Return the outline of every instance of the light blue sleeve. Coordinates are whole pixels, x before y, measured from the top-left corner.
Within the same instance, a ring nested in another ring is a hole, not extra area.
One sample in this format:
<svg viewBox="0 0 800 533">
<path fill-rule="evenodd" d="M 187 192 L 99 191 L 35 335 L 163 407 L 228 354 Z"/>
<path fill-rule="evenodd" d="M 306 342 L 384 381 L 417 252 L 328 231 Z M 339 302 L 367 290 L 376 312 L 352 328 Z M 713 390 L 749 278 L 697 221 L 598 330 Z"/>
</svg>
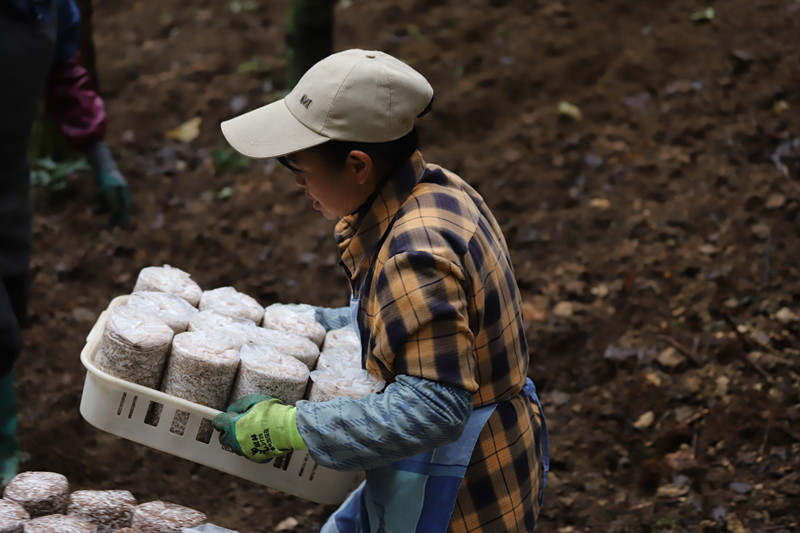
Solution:
<svg viewBox="0 0 800 533">
<path fill-rule="evenodd" d="M 330 308 L 322 307 L 314 307 L 315 315 L 315 319 L 324 326 L 326 332 L 335 329 L 342 328 L 350 323 L 350 311 L 349 307 Z"/>
<path fill-rule="evenodd" d="M 380 467 L 454 441 L 460 436 L 472 411 L 473 397 L 471 393 L 454 386 L 405 375 L 401 375 L 380 394 L 373 394 L 357 399 L 343 397 L 325 402 L 298 401 L 297 406 L 296 424 L 313 460 L 321 465 L 338 470 L 364 470 Z"/>
</svg>

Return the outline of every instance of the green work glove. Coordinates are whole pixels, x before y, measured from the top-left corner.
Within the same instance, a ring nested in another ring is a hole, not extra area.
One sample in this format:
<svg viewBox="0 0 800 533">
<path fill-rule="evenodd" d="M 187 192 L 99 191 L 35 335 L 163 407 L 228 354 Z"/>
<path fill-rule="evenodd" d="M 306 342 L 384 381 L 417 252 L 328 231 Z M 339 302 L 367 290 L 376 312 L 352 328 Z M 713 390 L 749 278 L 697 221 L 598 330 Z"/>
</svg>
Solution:
<svg viewBox="0 0 800 533">
<path fill-rule="evenodd" d="M 95 173 L 95 179 L 102 192 L 95 206 L 94 213 L 110 212 L 109 226 L 125 225 L 129 220 L 131 203 L 130 192 L 126 181 L 119 171 L 107 146 L 104 142 L 98 142 L 90 147 L 87 154 L 90 163 Z"/>
<path fill-rule="evenodd" d="M 255 462 L 264 462 L 293 450 L 305 450 L 306 447 L 296 427 L 296 408 L 282 404 L 279 400 L 266 395 L 252 394 L 239 399 L 228 407 L 226 412 L 216 416 L 213 421 L 214 427 L 220 431 L 220 442 L 230 447 L 237 453 Z"/>
</svg>

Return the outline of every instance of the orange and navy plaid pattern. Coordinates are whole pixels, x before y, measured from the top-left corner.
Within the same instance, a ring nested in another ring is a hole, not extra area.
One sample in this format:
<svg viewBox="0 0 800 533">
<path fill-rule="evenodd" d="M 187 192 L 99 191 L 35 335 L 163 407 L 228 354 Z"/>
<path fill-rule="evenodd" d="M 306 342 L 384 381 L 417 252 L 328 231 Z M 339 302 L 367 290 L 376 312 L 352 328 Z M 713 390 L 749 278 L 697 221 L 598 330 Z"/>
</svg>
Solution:
<svg viewBox="0 0 800 533">
<path fill-rule="evenodd" d="M 361 288 L 359 320 L 366 370 L 391 382 L 398 373 L 453 384 L 474 393 L 474 407 L 501 402 L 482 431 L 461 488 L 449 530 L 454 531 L 531 531 L 536 523 L 542 488 L 541 446 L 539 440 L 542 419 L 535 405 L 519 394 L 527 377 L 528 355 L 518 290 L 506 243 L 497 222 L 478 193 L 455 174 L 435 165 L 426 165 L 417 151 L 406 166 L 393 174 L 360 211 L 341 219 L 335 229 L 342 262 L 354 289 Z"/>
</svg>

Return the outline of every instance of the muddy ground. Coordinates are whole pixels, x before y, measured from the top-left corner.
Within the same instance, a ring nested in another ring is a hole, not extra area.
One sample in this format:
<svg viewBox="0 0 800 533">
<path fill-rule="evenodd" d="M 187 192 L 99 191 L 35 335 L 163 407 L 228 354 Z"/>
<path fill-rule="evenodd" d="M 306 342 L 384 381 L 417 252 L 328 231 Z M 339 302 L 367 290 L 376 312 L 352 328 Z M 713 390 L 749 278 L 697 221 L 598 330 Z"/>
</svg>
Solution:
<svg viewBox="0 0 800 533">
<path fill-rule="evenodd" d="M 425 73 L 437 91 L 434 111 L 420 122 L 425 158 L 459 172 L 482 192 L 507 234 L 525 304 L 534 378 L 542 395 L 551 433 L 552 470 L 538 531 L 797 531 L 800 502 L 800 349 L 800 145 L 800 57 L 798 0 L 733 0 L 706 5 L 696 2 L 477 0 L 444 3 L 427 0 L 347 0 L 336 6 L 336 48 L 378 48 L 399 56 Z M 272 531 L 287 518 L 297 519 L 296 532 L 316 531 L 332 508 L 303 501 L 100 432 L 77 414 L 84 374 L 78 355 L 93 321 L 113 296 L 129 292 L 140 267 L 167 262 L 191 272 L 204 288 L 230 284 L 267 304 L 278 300 L 337 306 L 345 302 L 347 285 L 336 264 L 331 224 L 314 213 L 285 170 L 265 162 L 242 163 L 225 152 L 218 121 L 283 95 L 285 1 L 107 1 L 96 1 L 94 24 L 101 86 L 110 113 L 108 139 L 133 190 L 133 227 L 109 231 L 89 207 L 94 191 L 90 176 L 74 175 L 63 192 L 36 189 L 34 281 L 24 356 L 17 368 L 21 405 L 20 433 L 29 468 L 62 471 L 77 488 L 128 488 L 142 501 L 161 498 L 204 510 L 215 523 L 244 532 Z M 186 143 L 167 137 L 167 133 L 195 116 L 202 119 L 198 138 Z"/>
</svg>

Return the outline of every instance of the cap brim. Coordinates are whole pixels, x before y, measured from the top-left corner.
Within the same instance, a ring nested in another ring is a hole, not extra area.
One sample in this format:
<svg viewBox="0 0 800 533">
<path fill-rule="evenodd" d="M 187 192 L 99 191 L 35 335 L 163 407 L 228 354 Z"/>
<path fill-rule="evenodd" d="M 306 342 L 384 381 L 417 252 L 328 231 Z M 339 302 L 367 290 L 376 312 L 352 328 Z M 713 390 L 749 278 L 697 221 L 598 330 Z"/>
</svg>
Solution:
<svg viewBox="0 0 800 533">
<path fill-rule="evenodd" d="M 324 143 L 330 139 L 313 131 L 304 125 L 293 116 L 282 99 L 221 123 L 221 128 L 224 136 L 230 145 L 239 152 L 249 157 L 258 158 L 278 157 Z"/>
</svg>

